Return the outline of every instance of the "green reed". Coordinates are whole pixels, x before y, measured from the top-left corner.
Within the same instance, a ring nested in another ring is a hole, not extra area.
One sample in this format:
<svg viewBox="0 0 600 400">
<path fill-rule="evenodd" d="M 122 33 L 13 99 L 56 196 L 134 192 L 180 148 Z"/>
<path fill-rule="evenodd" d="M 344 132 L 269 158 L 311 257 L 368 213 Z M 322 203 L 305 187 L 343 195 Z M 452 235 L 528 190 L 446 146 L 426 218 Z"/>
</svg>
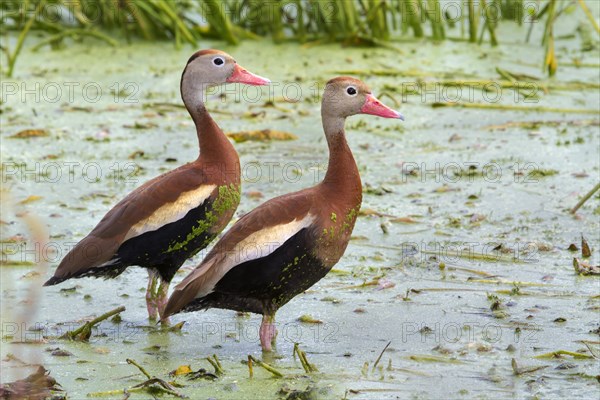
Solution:
<svg viewBox="0 0 600 400">
<path fill-rule="evenodd" d="M 469 41 L 473 43 L 500 45 L 496 29 L 504 21 L 528 21 L 530 25 L 526 41 L 534 28 L 544 27 L 543 43 L 546 49 L 543 65 L 548 74 L 553 75 L 557 68 L 552 25 L 568 6 L 579 7 L 598 33 L 599 29 L 584 0 L 541 0 L 536 13 L 532 13 L 524 0 L 467 0 L 453 3 L 454 15 L 448 15 L 448 3 L 438 0 L 271 0 L 267 2 L 251 0 L 4 0 L 0 4 L 0 10 L 4 18 L 0 20 L 2 32 L 19 31 L 17 43 L 12 51 L 3 45 L 8 67 L 4 72 L 9 75 L 13 73 L 15 61 L 30 31 L 44 31 L 47 35 L 35 48 L 47 45 L 54 47 L 64 45 L 66 38 L 78 40 L 91 38 L 115 45 L 115 37 L 122 37 L 128 40 L 170 40 L 178 47 L 186 43 L 195 46 L 200 38 L 220 39 L 234 45 L 246 39 L 270 36 L 275 43 L 294 41 L 302 43 L 338 42 L 347 45 L 375 46 L 412 37 L 416 39 L 427 38 L 437 41 L 448 39 Z M 533 24 L 535 20 L 546 24 Z"/>
</svg>

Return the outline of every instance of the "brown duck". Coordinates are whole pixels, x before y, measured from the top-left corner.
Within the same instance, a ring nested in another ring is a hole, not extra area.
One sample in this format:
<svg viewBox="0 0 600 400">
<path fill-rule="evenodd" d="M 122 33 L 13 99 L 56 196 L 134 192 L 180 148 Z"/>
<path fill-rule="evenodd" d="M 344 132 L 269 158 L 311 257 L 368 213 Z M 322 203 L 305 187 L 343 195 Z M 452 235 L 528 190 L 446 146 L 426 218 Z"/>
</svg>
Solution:
<svg viewBox="0 0 600 400">
<path fill-rule="evenodd" d="M 231 56 L 218 50 L 201 50 L 192 55 L 183 71 L 180 87 L 182 99 L 196 126 L 200 153 L 196 160 L 150 180 L 132 192 L 112 208 L 89 234 L 83 239 L 63 258 L 53 276 L 44 285 L 54 285 L 71 278 L 78 278 L 87 276 L 112 278 L 122 273 L 127 267 L 136 265 L 148 269 L 149 281 L 146 297 L 149 318 L 154 319 L 163 312 L 170 282 L 184 261 L 205 247 L 221 232 L 231 219 L 239 203 L 240 195 L 240 166 L 238 154 L 228 139 L 206 110 L 203 100 L 207 86 L 234 82 L 252 85 L 265 85 L 271 81 L 249 72 L 237 64 Z"/>
<path fill-rule="evenodd" d="M 389 118 L 404 119 L 399 113 L 380 103 L 362 81 L 349 77 L 339 77 L 328 81 L 323 95 L 321 112 L 323 126 L 329 149 L 329 166 L 324 180 L 316 186 L 269 200 L 241 218 L 217 243 L 198 267 L 177 285 L 166 306 L 163 316 L 167 317 L 181 311 L 194 311 L 212 307 L 263 314 L 260 332 L 260 339 L 263 350 L 270 351 L 275 338 L 274 316 L 277 310 L 298 294 L 306 290 L 326 275 L 342 256 L 348 244 L 362 202 L 362 187 L 358 169 L 345 137 L 344 124 L 347 117 L 358 114 L 371 114 Z"/>
</svg>

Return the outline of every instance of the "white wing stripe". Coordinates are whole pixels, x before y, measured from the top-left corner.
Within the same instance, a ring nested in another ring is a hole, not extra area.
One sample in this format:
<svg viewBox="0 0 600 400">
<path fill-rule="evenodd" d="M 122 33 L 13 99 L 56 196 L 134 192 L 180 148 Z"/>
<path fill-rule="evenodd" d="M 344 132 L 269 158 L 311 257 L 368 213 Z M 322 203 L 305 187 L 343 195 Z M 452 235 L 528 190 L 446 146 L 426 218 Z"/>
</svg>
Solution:
<svg viewBox="0 0 600 400">
<path fill-rule="evenodd" d="M 215 266 L 218 270 L 204 286 L 206 289 L 199 292 L 195 298 L 203 297 L 212 292 L 217 282 L 228 272 L 236 266 L 245 262 L 265 257 L 272 253 L 302 229 L 311 225 L 315 218 L 313 215 L 309 214 L 303 218 L 298 220 L 294 220 L 286 224 L 282 224 L 262 229 L 250 235 L 236 245 L 232 251 L 227 253 L 223 259 Z"/>
<path fill-rule="evenodd" d="M 204 185 L 194 190 L 182 193 L 175 202 L 165 204 L 156 210 L 152 215 L 132 226 L 125 236 L 124 241 L 150 231 L 154 231 L 167 224 L 177 221 L 185 216 L 190 210 L 199 206 L 207 199 L 217 186 L 215 185 Z"/>
</svg>

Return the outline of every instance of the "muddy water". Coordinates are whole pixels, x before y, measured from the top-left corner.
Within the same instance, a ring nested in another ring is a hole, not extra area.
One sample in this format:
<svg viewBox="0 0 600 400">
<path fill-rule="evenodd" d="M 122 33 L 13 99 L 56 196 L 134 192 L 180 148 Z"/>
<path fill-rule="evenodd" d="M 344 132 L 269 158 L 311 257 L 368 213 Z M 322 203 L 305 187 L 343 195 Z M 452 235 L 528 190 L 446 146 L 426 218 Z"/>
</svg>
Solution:
<svg viewBox="0 0 600 400">
<path fill-rule="evenodd" d="M 138 44 L 116 48 L 75 44 L 62 51 L 23 52 L 14 80 L 4 80 L 2 114 L 3 212 L 2 318 L 2 381 L 22 377 L 32 370 L 6 358 L 9 352 L 27 362 L 42 362 L 72 398 L 85 398 L 89 393 L 120 389 L 141 383 L 145 378 L 124 359 L 134 359 L 153 375 L 166 379 L 169 372 L 182 365 L 213 370 L 205 358 L 217 353 L 226 373 L 216 381 L 179 379 L 181 393 L 196 398 L 249 398 L 285 396 L 292 390 L 311 390 L 313 398 L 381 399 L 386 398 L 597 398 L 600 366 L 582 341 L 598 341 L 600 280 L 574 273 L 569 247 L 584 235 L 592 248 L 592 265 L 600 263 L 599 203 L 596 195 L 574 217 L 566 211 L 597 183 L 600 169 L 598 113 L 431 107 L 431 103 L 448 100 L 508 106 L 595 110 L 600 106 L 598 89 L 537 91 L 538 100 L 527 102 L 512 90 L 454 90 L 432 85 L 425 95 L 406 95 L 418 80 L 498 79 L 496 67 L 541 78 L 539 38 L 522 45 L 523 31 L 508 26 L 502 37 L 516 36 L 512 44 L 493 49 L 460 43 L 396 43 L 396 49 L 347 49 L 336 46 L 301 47 L 248 42 L 231 48 L 218 43 L 201 43 L 201 47 L 219 47 L 233 54 L 240 64 L 275 81 L 271 89 L 228 87 L 209 96 L 208 107 L 224 131 L 271 128 L 296 133 L 297 141 L 235 144 L 241 157 L 245 181 L 238 217 L 270 197 L 312 185 L 322 177 L 327 154 L 320 124 L 318 94 L 327 78 L 353 71 L 389 104 L 401 100 L 405 123 L 366 116 L 355 116 L 347 121 L 348 138 L 360 168 L 365 188 L 363 212 L 345 256 L 326 278 L 281 309 L 277 316 L 279 334 L 276 354 L 263 357 L 286 376 L 278 380 L 256 366 L 253 379 L 248 379 L 247 355 L 263 358 L 258 343 L 259 317 L 220 310 L 174 316 L 172 323 L 187 321 L 181 332 L 164 332 L 148 326 L 143 297 L 147 273 L 134 267 L 113 281 L 75 280 L 31 293 L 51 272 L 36 276 L 39 252 L 48 259 L 51 271 L 70 246 L 82 238 L 117 200 L 146 180 L 196 157 L 198 149 L 192 122 L 181 105 L 178 91 L 180 72 L 192 49 L 174 50 L 169 44 Z M 580 53 L 578 38 L 557 41 L 561 65 L 557 77 L 539 84 L 598 83 L 598 51 Z M 88 318 L 122 305 L 127 306 L 120 323 L 102 322 L 89 344 L 69 342 L 55 338 Z M 36 246 L 22 214 L 41 219 L 49 232 L 49 243 Z M 320 372 L 306 374 L 291 353 L 296 341 Z M 26 139 L 7 138 L 24 129 L 47 129 L 49 136 Z M 558 349 L 579 353 L 581 358 L 535 358 Z M 186 263 L 175 283 L 201 260 L 202 254 Z M 510 363 L 514 357 L 520 369 L 544 368 L 516 375 Z M 73 355 L 61 357 L 50 354 L 57 346 Z M 297 321 L 303 314 L 321 322 L 310 324 Z M 32 302 L 37 313 L 24 315 L 22 310 Z M 573 58 L 596 66 L 573 67 Z M 392 342 L 374 369 L 373 364 L 388 342 Z M 576 20 L 560 29 L 573 33 Z"/>
</svg>

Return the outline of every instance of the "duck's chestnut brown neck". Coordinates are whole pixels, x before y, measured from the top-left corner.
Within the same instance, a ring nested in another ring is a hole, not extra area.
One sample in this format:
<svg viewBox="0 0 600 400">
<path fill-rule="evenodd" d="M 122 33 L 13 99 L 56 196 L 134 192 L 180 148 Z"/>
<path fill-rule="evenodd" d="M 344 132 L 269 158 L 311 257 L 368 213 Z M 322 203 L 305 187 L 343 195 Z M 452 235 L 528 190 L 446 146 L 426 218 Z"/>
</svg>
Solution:
<svg viewBox="0 0 600 400">
<path fill-rule="evenodd" d="M 196 81 L 191 77 L 185 74 L 185 70 L 181 82 L 181 96 L 185 106 L 193 120 L 195 125 L 199 144 L 199 148 L 200 154 L 198 160 L 205 162 L 217 162 L 222 163 L 231 161 L 239 164 L 237 154 L 233 146 L 216 123 L 212 118 L 206 108 L 204 102 L 205 92 L 209 84 Z"/>
<path fill-rule="evenodd" d="M 347 142 L 344 129 L 345 117 L 333 116 L 322 113 L 322 118 L 323 126 L 329 150 L 329 161 L 327 171 L 321 186 L 334 192 L 336 197 L 341 199 L 346 198 L 352 202 L 361 201 L 362 197 L 362 185 L 359 172 L 351 150 Z"/>
</svg>

